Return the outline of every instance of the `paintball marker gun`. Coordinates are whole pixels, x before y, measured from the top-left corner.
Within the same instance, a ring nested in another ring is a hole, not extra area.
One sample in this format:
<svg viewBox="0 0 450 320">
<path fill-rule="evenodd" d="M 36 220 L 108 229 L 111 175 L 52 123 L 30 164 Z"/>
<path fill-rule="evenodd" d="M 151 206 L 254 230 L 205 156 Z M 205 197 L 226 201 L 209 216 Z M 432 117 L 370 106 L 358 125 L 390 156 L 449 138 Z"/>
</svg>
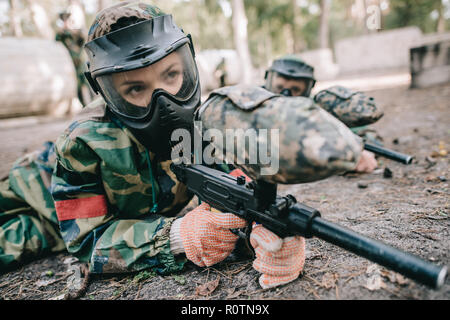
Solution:
<svg viewBox="0 0 450 320">
<path fill-rule="evenodd" d="M 364 145 L 364 149 L 379 155 L 404 164 L 411 164 L 412 162 L 413 157 L 409 155 L 400 153 L 380 146 L 375 144 L 369 143 L 366 142 Z"/>
<path fill-rule="evenodd" d="M 241 176 L 236 178 L 220 171 L 201 165 L 172 164 L 172 170 L 181 182 L 202 201 L 223 212 L 230 212 L 248 221 L 250 225 L 254 222 L 260 223 L 265 227 L 281 237 L 299 235 L 306 238 L 317 237 L 379 264 L 423 284 L 435 289 L 441 287 L 445 280 L 447 273 L 447 267 L 434 265 L 418 257 L 399 250 L 338 225 L 322 219 L 319 212 L 315 209 L 299 203 L 291 194 L 283 197 L 277 195 L 277 185 L 261 180 L 246 182 L 245 177 Z"/>
</svg>

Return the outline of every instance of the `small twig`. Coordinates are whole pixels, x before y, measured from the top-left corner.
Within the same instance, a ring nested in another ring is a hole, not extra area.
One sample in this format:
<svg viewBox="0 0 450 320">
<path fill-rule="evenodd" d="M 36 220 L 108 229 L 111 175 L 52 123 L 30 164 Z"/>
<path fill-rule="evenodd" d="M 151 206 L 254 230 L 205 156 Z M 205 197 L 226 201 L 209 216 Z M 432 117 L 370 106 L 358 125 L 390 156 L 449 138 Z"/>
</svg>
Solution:
<svg viewBox="0 0 450 320">
<path fill-rule="evenodd" d="M 310 288 L 306 289 L 308 294 L 312 294 L 315 298 L 319 300 L 321 299 L 320 297 L 314 288 L 315 287 L 313 287 L 308 283 L 307 283 L 309 287 Z"/>
<path fill-rule="evenodd" d="M 137 293 L 136 294 L 135 299 L 136 301 L 139 297 L 142 286 L 142 283 L 140 283 L 138 289 Z"/>
<path fill-rule="evenodd" d="M 69 272 L 68 274 L 67 274 L 60 278 L 58 278 L 52 281 L 48 282 L 45 286 L 47 286 L 55 283 L 65 279 L 71 275 Z"/>
<path fill-rule="evenodd" d="M 310 280 L 311 280 L 317 285 L 321 287 L 322 285 L 319 281 L 307 275 L 304 275 L 304 277 Z"/>
<path fill-rule="evenodd" d="M 0 284 L 0 288 L 4 287 L 5 286 L 6 286 L 11 283 L 11 280 L 7 281 L 6 281 Z"/>
<path fill-rule="evenodd" d="M 82 284 L 80 288 L 74 293 L 73 294 L 69 292 L 64 296 L 64 300 L 74 300 L 79 298 L 86 293 L 89 284 L 90 278 L 90 274 L 88 268 L 86 264 L 82 264 L 84 265 L 81 265 L 81 270 L 84 275 L 84 279 Z"/>
<path fill-rule="evenodd" d="M 344 284 L 345 284 L 351 280 L 352 279 L 365 273 L 366 272 L 364 269 L 363 271 L 356 273 L 344 276 L 344 277 L 348 277 L 347 278 L 344 282 Z"/>
<path fill-rule="evenodd" d="M 8 294 L 14 289 L 20 285 L 23 285 L 23 281 L 22 283 L 19 282 L 15 284 L 8 288 L 7 289 L 6 293 L 4 294 Z"/>
<path fill-rule="evenodd" d="M 227 274 L 232 275 L 236 274 L 240 272 L 248 267 L 250 263 L 248 263 L 244 265 L 239 268 L 238 268 L 234 270 L 227 271 Z"/>
<path fill-rule="evenodd" d="M 19 298 L 22 294 L 22 286 L 24 285 L 21 285 L 19 289 L 19 291 L 17 295 Z"/>
<path fill-rule="evenodd" d="M 413 232 L 427 239 L 429 239 L 434 241 L 438 241 L 441 240 L 437 238 L 430 235 L 428 235 L 422 234 L 422 233 L 415 230 L 413 230 Z"/>
</svg>

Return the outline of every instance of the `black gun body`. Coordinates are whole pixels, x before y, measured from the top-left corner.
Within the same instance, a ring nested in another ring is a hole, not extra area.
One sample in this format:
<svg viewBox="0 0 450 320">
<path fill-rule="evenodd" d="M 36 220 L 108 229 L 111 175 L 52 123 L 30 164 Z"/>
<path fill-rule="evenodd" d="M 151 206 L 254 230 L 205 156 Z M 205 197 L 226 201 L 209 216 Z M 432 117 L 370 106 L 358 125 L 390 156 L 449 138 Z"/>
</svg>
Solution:
<svg viewBox="0 0 450 320">
<path fill-rule="evenodd" d="M 173 167 L 178 179 L 187 185 L 188 189 L 196 195 L 202 201 L 219 210 L 232 213 L 248 221 L 255 221 L 265 225 L 270 225 L 275 233 L 279 233 L 287 230 L 287 225 L 285 221 L 281 221 L 276 217 L 272 217 L 267 211 L 267 214 L 259 211 L 257 202 L 254 196 L 253 190 L 247 188 L 243 185 L 239 185 L 236 178 L 225 173 L 199 165 L 195 165 L 187 167 L 175 166 Z"/>
<path fill-rule="evenodd" d="M 254 194 L 254 190 L 250 189 L 248 184 L 239 184 L 236 178 L 222 172 L 199 165 L 191 166 L 173 166 L 173 170 L 180 181 L 186 184 L 189 190 L 213 207 L 224 212 L 230 212 L 250 222 L 257 222 L 281 237 L 299 235 L 306 238 L 317 237 L 399 273 L 403 275 L 433 288 L 439 288 L 444 282 L 447 272 L 447 268 L 430 263 L 416 256 L 401 251 L 376 240 L 369 238 L 343 227 L 320 218 L 320 213 L 315 209 L 300 203 L 295 203 L 288 197 L 281 197 L 277 196 L 273 204 L 262 209 Z"/>
<path fill-rule="evenodd" d="M 413 157 L 409 155 L 394 151 L 394 150 L 389 149 L 369 143 L 365 143 L 364 145 L 364 149 L 372 152 L 379 155 L 404 164 L 410 164 L 412 161 Z"/>
</svg>

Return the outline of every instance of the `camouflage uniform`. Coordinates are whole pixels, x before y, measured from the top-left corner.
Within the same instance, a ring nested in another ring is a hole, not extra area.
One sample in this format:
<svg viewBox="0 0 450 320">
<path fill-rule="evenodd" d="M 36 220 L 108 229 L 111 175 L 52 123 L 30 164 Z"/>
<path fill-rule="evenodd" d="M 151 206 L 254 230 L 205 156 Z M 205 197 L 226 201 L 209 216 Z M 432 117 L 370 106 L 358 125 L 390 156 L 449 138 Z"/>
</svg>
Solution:
<svg viewBox="0 0 450 320">
<path fill-rule="evenodd" d="M 14 164 L 7 179 L 0 182 L 0 271 L 6 271 L 32 259 L 53 252 L 64 250 L 65 246 L 59 233 L 58 221 L 50 191 L 50 182 L 54 164 L 56 160 L 53 143 L 47 142 L 43 149 L 19 158 Z"/>
<path fill-rule="evenodd" d="M 335 86 L 321 91 L 315 95 L 314 100 L 317 103 L 324 109 L 343 122 L 350 128 L 367 125 L 378 121 L 383 115 L 383 111 L 378 108 L 375 103 L 373 98 L 368 96 L 361 92 L 353 91 L 347 88 L 340 86 Z"/>
<path fill-rule="evenodd" d="M 185 259 L 176 259 L 170 251 L 169 232 L 176 215 L 192 198 L 185 186 L 179 183 L 169 168 L 171 161 L 159 162 L 134 138 L 132 134 L 107 112 L 103 100 L 99 98 L 89 105 L 57 140 L 55 147 L 57 160 L 53 171 L 55 153 L 47 159 L 41 155 L 29 168 L 28 162 L 18 162 L 10 173 L 9 188 L 2 192 L 0 204 L 3 212 L 0 230 L 5 230 L 0 236 L 0 248 L 5 252 L 0 255 L 0 268 L 23 261 L 20 251 L 28 251 L 28 244 L 20 246 L 19 240 L 33 242 L 33 256 L 38 257 L 45 251 L 61 251 L 66 246 L 69 252 L 81 260 L 89 263 L 91 272 L 122 272 L 153 268 L 160 273 L 179 271 L 185 263 Z M 25 220 L 30 232 L 18 226 L 16 221 Z M 53 174 L 50 192 L 50 178 L 52 170 Z M 58 221 L 61 235 L 57 235 Z M 45 159 L 45 169 L 42 163 Z M 50 232 L 51 238 L 46 235 Z"/>
<path fill-rule="evenodd" d="M 269 182 L 291 184 L 309 182 L 325 178 L 334 174 L 354 169 L 359 160 L 362 149 L 362 140 L 355 135 L 341 122 L 319 107 L 312 99 L 303 97 L 286 97 L 278 95 L 259 87 L 253 86 L 232 86 L 219 89 L 212 92 L 208 99 L 199 110 L 198 117 L 201 121 L 203 130 L 214 129 L 224 132 L 228 129 L 256 129 L 279 129 L 279 141 L 274 142 L 278 147 L 278 158 L 280 170 L 276 174 L 270 175 L 261 175 L 261 165 L 249 163 L 249 148 L 247 143 L 240 146 L 245 150 L 236 148 L 235 154 L 226 154 L 226 159 L 230 160 L 251 177 L 257 179 L 261 178 Z M 267 146 L 271 144 L 269 135 L 268 140 L 258 139 L 258 150 L 270 150 Z M 213 142 L 214 147 L 223 153 L 226 147 L 223 142 L 218 139 Z M 241 165 L 236 161 L 237 155 L 245 153 L 245 164 Z"/>
<path fill-rule="evenodd" d="M 87 84 L 86 79 L 84 75 L 84 68 L 86 64 L 86 60 L 84 55 L 83 48 L 85 41 L 85 39 L 81 31 L 82 30 L 73 30 L 63 29 L 56 34 L 55 40 L 61 42 L 67 49 L 72 59 L 75 69 L 77 80 L 77 91 L 78 97 L 81 103 L 85 104 L 82 94 L 82 87 Z"/>
<path fill-rule="evenodd" d="M 9 180 L 4 182 L 1 194 L 2 226 L 0 263 L 3 269 L 9 264 L 23 262 L 23 255 L 37 257 L 46 252 L 59 251 L 66 247 L 68 251 L 82 261 L 89 262 L 91 272 L 124 272 L 152 268 L 162 274 L 181 270 L 186 260 L 173 255 L 170 250 L 169 232 L 176 215 L 192 198 L 184 185 L 178 182 L 169 168 L 171 161 L 160 162 L 139 143 L 127 128 L 123 127 L 108 111 L 103 100 L 98 99 L 86 107 L 64 133 L 58 138 L 53 153 L 53 145 L 49 144 L 46 152 L 19 160 L 11 172 Z M 247 124 L 255 129 L 280 127 L 280 173 L 263 179 L 274 182 L 295 183 L 317 180 L 355 167 L 362 149 L 361 141 L 344 125 L 319 107 L 309 98 L 289 98 L 280 96 L 258 87 L 244 87 L 234 86 L 215 91 L 198 111 L 205 128 L 242 128 L 242 124 Z M 240 166 L 253 177 L 258 178 L 258 166 Z M 23 221 L 27 222 L 30 232 L 10 221 Z M 51 186 L 49 182 L 52 170 Z M 57 231 L 59 225 L 61 237 Z"/>
<path fill-rule="evenodd" d="M 170 251 L 169 238 L 169 231 L 175 215 L 189 202 L 192 196 L 187 193 L 186 187 L 178 182 L 169 168 L 172 161 L 158 162 L 134 137 L 128 129 L 124 127 L 107 112 L 103 101 L 99 99 L 92 103 L 56 142 L 57 161 L 52 180 L 52 192 L 62 235 L 68 251 L 83 261 L 90 262 L 90 271 L 95 272 L 116 272 L 135 271 L 151 267 L 162 273 L 177 271 L 182 268 L 184 261 L 177 261 Z"/>
<path fill-rule="evenodd" d="M 160 162 L 139 143 L 132 133 L 110 114 L 103 100 L 98 99 L 87 107 L 58 139 L 55 145 L 49 143 L 45 151 L 19 160 L 11 171 L 9 179 L 0 184 L 0 271 L 40 256 L 46 252 L 56 252 L 65 249 L 81 260 L 89 263 L 91 272 L 123 272 L 151 268 L 161 273 L 177 271 L 185 264 L 185 258 L 176 259 L 170 250 L 169 232 L 176 215 L 192 198 L 186 187 L 178 182 L 169 168 L 171 161 Z M 111 24 L 111 20 L 103 19 L 100 13 L 91 27 L 88 37 L 93 37 Z M 158 8 L 138 3 L 139 15 L 147 18 L 164 14 Z M 115 14 L 123 16 L 132 16 L 136 14 L 135 4 L 125 2 L 114 7 L 120 7 Z M 64 33 L 61 39 L 68 45 L 79 45 L 82 41 L 75 41 L 71 33 Z"/>
<path fill-rule="evenodd" d="M 136 271 L 149 268 L 163 274 L 181 270 L 187 259 L 173 255 L 170 245 L 170 231 L 176 215 L 192 198 L 185 185 L 178 182 L 170 169 L 171 161 L 158 161 L 112 113 L 101 98 L 88 105 L 62 135 L 42 153 L 23 158 L 16 163 L 8 179 L 1 184 L 0 195 L 0 268 L 4 271 L 9 266 L 25 261 L 25 257 L 38 257 L 45 252 L 56 252 L 65 248 L 83 262 L 88 262 L 90 271 L 96 273 Z M 337 172 L 352 169 L 358 161 L 362 147 L 360 139 L 351 133 L 347 127 L 319 107 L 309 98 L 284 98 L 260 88 L 235 86 L 214 93 L 202 108 L 199 115 L 206 128 L 238 128 L 244 124 L 259 129 L 279 127 L 281 133 L 280 150 L 282 155 L 280 159 L 281 173 L 266 178 L 274 182 L 293 183 L 318 180 Z M 95 38 L 97 33 L 101 33 L 96 26 L 104 24 L 108 26 L 110 21 L 96 19 L 89 36 Z M 158 10 L 142 5 L 144 10 L 154 15 L 160 14 Z M 131 7 L 126 7 L 120 15 L 135 14 Z M 258 166 L 243 171 L 258 173 Z"/>
<path fill-rule="evenodd" d="M 377 134 L 375 130 L 366 126 L 377 121 L 383 116 L 383 112 L 376 106 L 373 98 L 367 96 L 361 92 L 357 92 L 341 86 L 333 86 L 318 93 L 313 97 L 311 96 L 317 104 L 350 127 L 354 133 L 362 137 L 366 140 L 379 143 L 382 139 Z M 266 71 L 265 80 L 266 78 L 265 88 L 271 91 L 278 92 L 273 84 L 274 74 L 278 74 L 288 79 L 295 80 L 303 80 L 306 84 L 306 91 L 301 95 L 309 98 L 312 87 L 314 87 L 316 81 L 314 77 L 314 68 L 306 63 L 297 55 L 287 55 L 273 61 L 272 66 Z"/>
<path fill-rule="evenodd" d="M 380 144 L 382 139 L 375 130 L 369 127 L 368 125 L 374 123 L 380 119 L 384 114 L 380 108 L 376 106 L 374 99 L 361 92 L 351 90 L 341 86 L 334 86 L 321 91 L 315 95 L 314 100 L 317 103 L 324 109 L 329 112 L 347 125 L 356 134 L 362 137 L 367 141 L 375 142 Z"/>
</svg>

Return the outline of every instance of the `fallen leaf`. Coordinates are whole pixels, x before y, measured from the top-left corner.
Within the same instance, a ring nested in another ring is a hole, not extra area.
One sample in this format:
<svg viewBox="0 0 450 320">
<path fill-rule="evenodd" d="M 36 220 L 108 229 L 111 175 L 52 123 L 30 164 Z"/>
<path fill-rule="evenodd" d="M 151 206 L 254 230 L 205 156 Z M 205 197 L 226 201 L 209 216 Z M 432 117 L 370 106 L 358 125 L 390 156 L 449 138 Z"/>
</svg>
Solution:
<svg viewBox="0 0 450 320">
<path fill-rule="evenodd" d="M 436 158 L 440 156 L 440 154 L 438 152 L 434 151 L 429 155 L 433 158 Z"/>
<path fill-rule="evenodd" d="M 395 281 L 395 274 L 389 271 L 385 270 L 383 270 L 382 272 L 381 270 L 381 275 L 386 278 L 390 281 L 394 283 L 395 283 L 396 279 Z"/>
<path fill-rule="evenodd" d="M 364 287 L 371 291 L 378 290 L 385 287 L 385 284 L 382 279 L 381 271 L 380 267 L 376 264 L 373 264 L 369 265 L 365 273 L 369 275 L 366 284 Z"/>
<path fill-rule="evenodd" d="M 49 285 L 55 281 L 51 280 L 40 280 L 35 283 L 37 285 L 35 286 L 39 288 L 41 287 L 45 287 Z"/>
<path fill-rule="evenodd" d="M 369 277 L 365 286 L 367 289 L 371 291 L 378 290 L 385 287 L 385 285 L 381 277 L 381 275 L 377 274 L 374 275 L 370 277 Z"/>
<path fill-rule="evenodd" d="M 197 287 L 196 286 L 195 293 L 197 295 L 206 296 L 211 294 L 218 286 L 220 281 L 220 277 L 215 278 L 217 279 L 208 282 L 204 284 Z"/>
<path fill-rule="evenodd" d="M 409 282 L 408 279 L 407 279 L 401 275 L 400 274 L 396 274 L 396 282 L 401 285 L 404 285 L 408 283 Z"/>
<path fill-rule="evenodd" d="M 370 274 L 380 273 L 381 269 L 380 268 L 377 264 L 371 264 L 367 267 L 366 272 L 366 274 L 372 275 Z"/>
<path fill-rule="evenodd" d="M 185 285 L 186 283 L 186 278 L 184 276 L 174 275 L 172 276 L 173 278 L 177 283 L 181 285 Z"/>
<path fill-rule="evenodd" d="M 74 257 L 68 257 L 64 259 L 63 263 L 66 264 L 71 264 L 79 261 L 78 258 Z"/>
<path fill-rule="evenodd" d="M 408 283 L 408 280 L 401 275 L 395 272 L 390 271 L 386 270 L 382 270 L 384 271 L 381 271 L 381 275 L 389 280 L 390 282 L 399 284 L 400 285 L 404 285 Z"/>
</svg>

